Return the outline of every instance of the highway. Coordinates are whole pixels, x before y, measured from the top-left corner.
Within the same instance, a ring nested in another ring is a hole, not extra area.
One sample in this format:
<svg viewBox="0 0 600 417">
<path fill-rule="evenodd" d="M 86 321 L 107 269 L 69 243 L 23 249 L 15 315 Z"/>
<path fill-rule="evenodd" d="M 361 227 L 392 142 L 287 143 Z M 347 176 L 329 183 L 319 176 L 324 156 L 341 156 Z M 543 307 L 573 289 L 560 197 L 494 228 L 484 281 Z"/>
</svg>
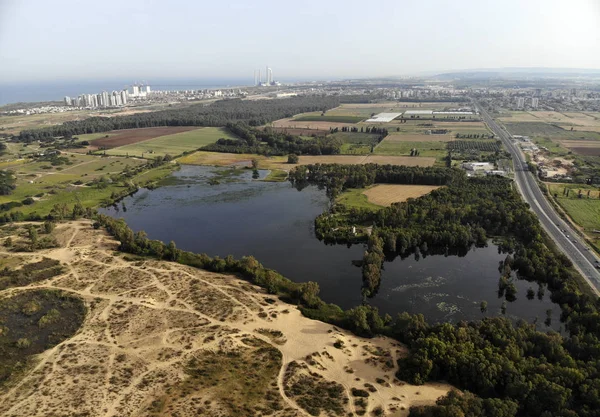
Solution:
<svg viewBox="0 0 600 417">
<path fill-rule="evenodd" d="M 573 263 L 575 267 L 583 276 L 597 295 L 600 295 L 600 271 L 595 266 L 600 261 L 593 252 L 569 224 L 561 219 L 541 191 L 533 173 L 529 171 L 525 158 L 521 150 L 513 141 L 510 134 L 496 123 L 482 106 L 475 102 L 478 109 L 487 125 L 502 142 L 512 156 L 515 174 L 514 179 L 524 199 L 538 217 L 544 229 Z"/>
</svg>

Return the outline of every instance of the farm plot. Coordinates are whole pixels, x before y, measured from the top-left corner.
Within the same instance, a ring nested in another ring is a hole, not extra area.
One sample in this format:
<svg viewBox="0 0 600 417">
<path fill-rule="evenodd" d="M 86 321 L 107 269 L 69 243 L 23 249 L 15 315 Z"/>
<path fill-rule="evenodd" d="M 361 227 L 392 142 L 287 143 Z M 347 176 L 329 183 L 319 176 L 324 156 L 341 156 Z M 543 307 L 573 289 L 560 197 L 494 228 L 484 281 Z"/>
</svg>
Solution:
<svg viewBox="0 0 600 417">
<path fill-rule="evenodd" d="M 322 137 L 326 136 L 330 134 L 330 130 L 320 129 L 298 128 L 276 127 L 272 127 L 271 130 L 278 133 L 282 133 L 292 135 L 308 137 L 314 137 L 312 136 Z"/>
<path fill-rule="evenodd" d="M 110 155 L 122 155 L 142 157 L 148 157 L 163 156 L 167 154 L 174 156 L 198 149 L 204 146 L 215 142 L 221 138 L 235 139 L 236 137 L 223 128 L 205 127 L 170 135 L 162 136 L 152 139 L 108 150 L 106 153 Z"/>
<path fill-rule="evenodd" d="M 600 141 L 573 140 L 566 140 L 558 142 L 561 143 L 559 144 L 573 152 L 581 155 L 592 156 L 600 156 Z"/>
<path fill-rule="evenodd" d="M 400 142 L 450 142 L 454 140 L 454 136 L 450 134 L 429 134 L 431 135 L 423 134 L 396 134 L 395 135 L 393 131 L 392 134 L 386 137 L 385 141 L 389 143 Z"/>
<path fill-rule="evenodd" d="M 559 126 L 554 124 L 550 124 L 542 122 L 520 122 L 516 123 L 509 122 L 504 123 L 507 129 L 510 133 L 515 135 L 538 136 L 545 136 L 556 139 L 583 140 L 600 140 L 600 134 L 596 132 L 582 131 L 574 131 L 566 130 Z"/>
<path fill-rule="evenodd" d="M 94 146 L 109 149 L 136 143 L 159 137 L 188 131 L 198 129 L 198 127 L 190 126 L 181 127 L 180 125 L 176 127 L 164 127 L 144 128 L 120 130 L 107 132 L 108 137 L 103 137 L 99 139 L 92 140 L 91 143 Z"/>
<path fill-rule="evenodd" d="M 292 118 L 286 118 L 275 121 L 271 124 L 273 128 L 285 128 L 302 129 L 321 130 L 325 130 L 329 131 L 331 129 L 340 128 L 353 125 L 353 123 L 344 123 L 321 121 L 298 121 Z"/>
<path fill-rule="evenodd" d="M 476 150 L 474 151 L 492 152 L 496 152 L 502 149 L 501 145 L 496 141 L 477 141 L 455 140 L 447 144 L 448 151 L 459 151 L 457 152 Z"/>
<path fill-rule="evenodd" d="M 375 154 L 380 155 L 410 155 L 413 150 L 418 150 L 418 156 L 438 158 L 442 158 L 447 155 L 446 146 L 447 142 L 441 141 L 434 141 L 426 142 L 422 141 L 418 142 L 408 141 L 391 141 L 390 139 L 394 137 L 390 135 L 383 140 L 375 149 Z"/>
<path fill-rule="evenodd" d="M 363 194 L 367 196 L 368 201 L 374 204 L 385 206 L 389 206 L 393 203 L 402 202 L 410 198 L 417 198 L 429 193 L 440 186 L 415 185 L 379 184 L 364 191 Z"/>
<path fill-rule="evenodd" d="M 364 117 L 357 116 L 343 115 L 323 115 L 325 116 L 317 115 L 302 115 L 293 119 L 294 121 L 305 122 L 323 122 L 346 123 L 356 123 L 364 120 Z"/>
</svg>

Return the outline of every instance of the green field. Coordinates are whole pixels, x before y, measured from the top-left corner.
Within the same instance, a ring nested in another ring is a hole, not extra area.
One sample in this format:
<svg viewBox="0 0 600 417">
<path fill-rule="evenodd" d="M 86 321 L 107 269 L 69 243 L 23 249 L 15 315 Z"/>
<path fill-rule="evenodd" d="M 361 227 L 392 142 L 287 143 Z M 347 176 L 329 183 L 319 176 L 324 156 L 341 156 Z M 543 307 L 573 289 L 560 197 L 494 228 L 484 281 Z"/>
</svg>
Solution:
<svg viewBox="0 0 600 417">
<path fill-rule="evenodd" d="M 209 127 L 205 127 L 185 132 L 163 136 L 133 144 L 123 146 L 105 151 L 107 155 L 132 156 L 150 158 L 157 156 L 163 156 L 167 154 L 174 156 L 184 154 L 182 153 L 196 150 L 206 145 L 213 143 L 222 138 L 236 139 L 236 137 L 223 128 Z"/>
<path fill-rule="evenodd" d="M 558 202 L 575 222 L 587 230 L 600 230 L 600 200 L 596 199 L 578 198 L 561 198 L 559 195 Z"/>
<path fill-rule="evenodd" d="M 112 133 L 109 133 L 106 132 L 102 133 L 97 133 L 87 134 L 75 135 L 74 137 L 79 138 L 78 142 L 85 141 L 91 141 L 97 139 L 114 136 L 116 134 Z"/>
<path fill-rule="evenodd" d="M 350 207 L 371 209 L 372 210 L 378 210 L 383 207 L 372 203 L 368 201 L 367 196 L 362 193 L 367 189 L 365 188 L 359 188 L 357 189 L 348 189 L 341 194 L 337 199 L 337 202 L 346 205 Z"/>
<path fill-rule="evenodd" d="M 574 222 L 585 229 L 585 233 L 590 240 L 596 247 L 600 247 L 600 234 L 592 232 L 595 230 L 600 230 L 600 191 L 597 187 L 581 184 L 563 184 L 547 183 L 550 192 L 557 202 Z M 569 189 L 569 197 L 564 196 L 565 189 Z M 588 191 L 590 192 L 590 197 L 586 196 Z M 582 197 L 579 197 L 580 190 Z"/>
<path fill-rule="evenodd" d="M 377 145 L 378 134 L 355 132 L 337 132 L 328 136 L 331 137 L 342 140 L 344 142 L 341 148 L 341 154 L 354 155 L 370 154 L 372 145 Z"/>
<path fill-rule="evenodd" d="M 447 155 L 446 142 L 391 142 L 384 139 L 375 149 L 374 154 L 379 155 L 402 156 L 410 155 L 411 149 L 417 149 L 419 152 L 419 156 L 428 157 L 442 158 Z"/>
<path fill-rule="evenodd" d="M 303 115 L 305 116 L 300 116 L 293 119 L 294 121 L 315 122 L 325 122 L 348 123 L 357 123 L 365 119 L 364 117 L 354 116 L 341 115 L 335 116 L 330 116 L 324 115 L 326 116 L 314 115 Z"/>
</svg>

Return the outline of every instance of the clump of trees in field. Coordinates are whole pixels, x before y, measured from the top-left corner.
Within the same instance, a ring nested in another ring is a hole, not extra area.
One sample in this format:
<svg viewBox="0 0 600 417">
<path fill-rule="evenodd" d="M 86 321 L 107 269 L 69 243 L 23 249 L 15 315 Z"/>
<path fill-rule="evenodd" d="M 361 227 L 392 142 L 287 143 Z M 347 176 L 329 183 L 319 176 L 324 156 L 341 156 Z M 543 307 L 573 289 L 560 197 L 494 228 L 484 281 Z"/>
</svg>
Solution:
<svg viewBox="0 0 600 417">
<path fill-rule="evenodd" d="M 240 138 L 238 139 L 218 139 L 216 143 L 205 146 L 201 149 L 206 151 L 236 153 L 249 153 L 265 155 L 286 155 L 291 153 L 295 154 L 322 155 L 332 155 L 340 153 L 343 140 L 333 137 L 317 137 L 310 139 L 304 139 L 298 136 L 277 132 L 269 128 L 264 129 L 259 129 L 240 123 L 226 125 L 229 130 Z"/>
<path fill-rule="evenodd" d="M 0 170 L 0 195 L 8 195 L 12 193 L 16 187 L 16 178 L 13 172 L 8 170 Z"/>
</svg>

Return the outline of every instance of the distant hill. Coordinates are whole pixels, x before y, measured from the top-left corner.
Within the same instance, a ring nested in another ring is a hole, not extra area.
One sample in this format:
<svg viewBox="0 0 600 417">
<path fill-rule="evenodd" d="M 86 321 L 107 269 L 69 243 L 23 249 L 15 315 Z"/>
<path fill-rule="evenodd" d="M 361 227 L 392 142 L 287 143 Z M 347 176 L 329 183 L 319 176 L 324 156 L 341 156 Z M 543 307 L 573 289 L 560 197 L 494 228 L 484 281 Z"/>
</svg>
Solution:
<svg viewBox="0 0 600 417">
<path fill-rule="evenodd" d="M 499 68 L 495 69 L 477 69 L 453 71 L 436 74 L 433 78 L 444 80 L 458 79 L 469 80 L 494 79 L 498 79 L 547 78 L 600 78 L 600 69 L 555 68 Z"/>
</svg>

